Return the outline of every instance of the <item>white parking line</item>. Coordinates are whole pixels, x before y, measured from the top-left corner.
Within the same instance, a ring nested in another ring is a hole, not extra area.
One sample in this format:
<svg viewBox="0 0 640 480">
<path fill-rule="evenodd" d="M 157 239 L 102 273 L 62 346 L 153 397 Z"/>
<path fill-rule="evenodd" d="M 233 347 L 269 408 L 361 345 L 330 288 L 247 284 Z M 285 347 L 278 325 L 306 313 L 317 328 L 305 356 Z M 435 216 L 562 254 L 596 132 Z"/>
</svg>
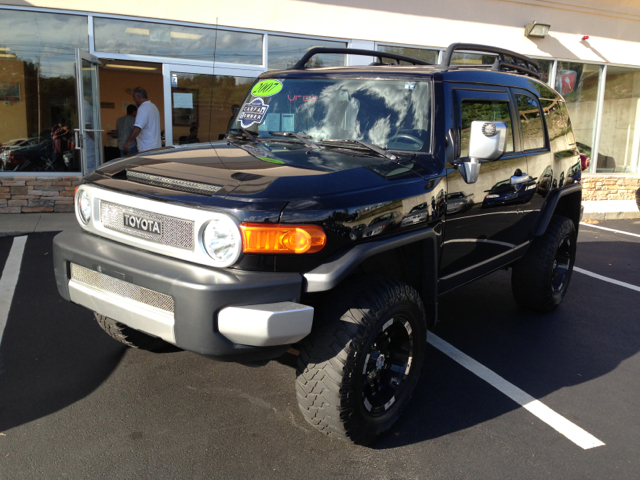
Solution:
<svg viewBox="0 0 640 480">
<path fill-rule="evenodd" d="M 605 445 L 605 444 L 584 430 L 560 415 L 539 401 L 454 347 L 431 332 L 429 332 L 427 339 L 430 344 L 485 381 L 513 400 L 534 415 L 583 449 L 589 449 Z"/>
<path fill-rule="evenodd" d="M 640 235 L 628 232 L 613 229 L 605 227 L 589 224 L 581 222 L 580 224 L 585 226 L 608 231 L 623 234 L 640 238 Z"/>
<path fill-rule="evenodd" d="M 640 292 L 640 287 L 635 285 L 624 282 L 607 277 L 588 271 L 578 267 L 574 267 L 573 270 L 578 272 L 592 277 L 601 280 L 620 286 L 634 290 Z"/>
<path fill-rule="evenodd" d="M 9 312 L 20 271 L 24 249 L 26 244 L 27 236 L 14 237 L 10 252 L 5 264 L 4 269 L 0 278 L 0 343 L 1 343 Z"/>
</svg>

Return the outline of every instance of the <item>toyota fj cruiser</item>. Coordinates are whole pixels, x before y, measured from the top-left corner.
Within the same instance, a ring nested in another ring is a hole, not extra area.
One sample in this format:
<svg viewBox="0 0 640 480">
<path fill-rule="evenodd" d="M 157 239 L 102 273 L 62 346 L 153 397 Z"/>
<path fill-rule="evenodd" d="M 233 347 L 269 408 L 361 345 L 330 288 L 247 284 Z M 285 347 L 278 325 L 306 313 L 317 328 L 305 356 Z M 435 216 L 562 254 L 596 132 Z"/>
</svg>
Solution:
<svg viewBox="0 0 640 480">
<path fill-rule="evenodd" d="M 581 209 L 580 159 L 563 97 L 539 80 L 537 61 L 507 50 L 472 44 L 451 44 L 441 64 L 434 65 L 399 55 L 364 50 L 312 49 L 292 69 L 264 73 L 255 81 L 223 141 L 149 151 L 105 165 L 85 177 L 74 198 L 79 225 L 58 235 L 54 240 L 55 270 L 60 295 L 91 310 L 106 333 L 128 346 L 155 351 L 168 343 L 221 361 L 264 362 L 292 351 L 298 354 L 296 390 L 302 416 L 319 431 L 365 445 L 390 428 L 407 404 L 416 385 L 425 356 L 427 327 L 437 320 L 438 297 L 500 268 L 511 267 L 514 299 L 524 307 L 548 312 L 559 305 L 566 293 L 573 268 Z M 323 52 L 377 57 L 372 65 L 355 67 L 305 68 L 310 58 Z M 460 50 L 495 54 L 493 65 L 452 65 L 452 56 Z"/>
</svg>

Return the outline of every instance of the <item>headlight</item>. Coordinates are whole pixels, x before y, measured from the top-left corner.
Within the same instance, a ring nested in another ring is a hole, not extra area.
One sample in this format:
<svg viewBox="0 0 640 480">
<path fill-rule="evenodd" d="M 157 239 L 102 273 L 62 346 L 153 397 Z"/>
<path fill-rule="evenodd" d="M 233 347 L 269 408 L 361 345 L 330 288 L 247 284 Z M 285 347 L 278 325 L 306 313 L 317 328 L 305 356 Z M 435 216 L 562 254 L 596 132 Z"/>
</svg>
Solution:
<svg viewBox="0 0 640 480">
<path fill-rule="evenodd" d="M 212 218 L 205 226 L 202 237 L 203 246 L 208 254 L 213 260 L 216 267 L 227 267 L 235 263 L 239 257 L 242 249 L 242 241 L 240 232 L 236 223 L 228 216 L 221 214 L 212 214 Z"/>
<path fill-rule="evenodd" d="M 77 208 L 79 215 L 80 220 L 87 225 L 91 217 L 91 204 L 90 199 L 88 194 L 85 189 L 80 189 L 78 193 L 76 198 Z"/>
</svg>

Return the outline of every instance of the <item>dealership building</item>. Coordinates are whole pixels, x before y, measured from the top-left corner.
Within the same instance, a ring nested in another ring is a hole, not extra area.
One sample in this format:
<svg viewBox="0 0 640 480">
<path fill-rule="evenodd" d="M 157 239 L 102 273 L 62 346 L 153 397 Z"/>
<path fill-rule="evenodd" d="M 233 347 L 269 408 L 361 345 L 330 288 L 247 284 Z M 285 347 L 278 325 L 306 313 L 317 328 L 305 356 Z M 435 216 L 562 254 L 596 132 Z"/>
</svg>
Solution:
<svg viewBox="0 0 640 480">
<path fill-rule="evenodd" d="M 197 126 L 199 141 L 215 141 L 225 135 L 235 104 L 241 103 L 251 84 L 264 71 L 291 67 L 308 49 L 317 46 L 357 48 L 398 53 L 437 64 L 448 44 L 459 42 L 484 44 L 510 49 L 539 60 L 542 79 L 566 97 L 579 150 L 591 156 L 591 165 L 583 177 L 586 200 L 632 199 L 640 184 L 640 3 L 636 0 L 451 0 L 447 2 L 428 0 L 285 0 L 229 2 L 225 1 L 113 0 L 107 3 L 90 0 L 0 0 L 0 214 L 73 211 L 73 189 L 83 175 L 119 155 L 115 131 L 117 119 L 125 114 L 135 87 L 142 86 L 160 110 L 164 146 L 185 144 L 193 126 Z M 350 55 L 325 55 L 313 58 L 316 66 L 356 65 L 370 63 L 372 58 Z M 492 64 L 491 55 L 468 52 L 456 54 L 454 64 Z M 52 141 L 52 131 L 65 131 L 60 140 Z"/>
</svg>

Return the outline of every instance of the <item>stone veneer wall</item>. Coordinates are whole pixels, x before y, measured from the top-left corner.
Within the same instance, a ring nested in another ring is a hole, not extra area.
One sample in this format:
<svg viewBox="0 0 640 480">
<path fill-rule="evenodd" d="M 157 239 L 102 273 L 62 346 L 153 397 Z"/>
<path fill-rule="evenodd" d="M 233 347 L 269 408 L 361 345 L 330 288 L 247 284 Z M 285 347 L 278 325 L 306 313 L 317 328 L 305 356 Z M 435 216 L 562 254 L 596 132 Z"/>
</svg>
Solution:
<svg viewBox="0 0 640 480">
<path fill-rule="evenodd" d="M 80 184 L 81 177 L 77 176 L 43 177 L 25 177 L 21 176 L 9 177 L 0 176 L 0 214 L 37 213 L 55 212 L 64 213 L 74 211 L 74 195 L 75 187 Z"/>
<path fill-rule="evenodd" d="M 587 175 L 583 174 L 582 178 L 583 190 L 583 200 L 635 200 L 635 194 L 640 186 L 640 176 L 620 175 Z"/>
<path fill-rule="evenodd" d="M 80 182 L 81 178 L 76 176 L 44 177 L 0 177 L 0 214 L 7 213 L 19 213 L 74 212 L 73 200 L 75 188 Z M 618 175 L 589 175 L 582 176 L 583 190 L 583 200 L 634 200 L 636 191 L 640 186 L 640 176 Z"/>
</svg>

